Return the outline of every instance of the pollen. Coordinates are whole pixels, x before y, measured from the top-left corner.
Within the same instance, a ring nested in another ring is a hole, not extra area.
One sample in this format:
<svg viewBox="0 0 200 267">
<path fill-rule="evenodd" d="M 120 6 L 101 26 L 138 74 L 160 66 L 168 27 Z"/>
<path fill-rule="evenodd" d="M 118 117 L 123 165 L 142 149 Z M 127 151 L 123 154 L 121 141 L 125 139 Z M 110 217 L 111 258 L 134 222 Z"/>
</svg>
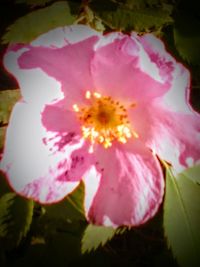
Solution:
<svg viewBox="0 0 200 267">
<path fill-rule="evenodd" d="M 73 105 L 73 109 L 75 112 L 79 112 L 79 108 L 77 104 L 75 104 Z"/>
<path fill-rule="evenodd" d="M 81 128 L 83 137 L 91 142 L 92 146 L 97 143 L 103 145 L 104 148 L 108 148 L 111 147 L 113 142 L 117 141 L 124 144 L 131 138 L 139 138 L 138 134 L 132 129 L 130 124 L 128 120 L 127 108 L 123 104 L 118 101 L 113 100 L 110 96 L 102 96 L 99 92 L 94 92 L 86 91 L 85 97 L 89 104 L 80 107 L 76 104 L 72 105 L 73 110 L 77 113 L 78 118 L 81 123 Z M 133 104 L 130 105 L 133 107 Z"/>
<path fill-rule="evenodd" d="M 86 91 L 85 97 L 86 99 L 90 99 L 91 97 L 91 92 L 90 91 Z"/>
</svg>

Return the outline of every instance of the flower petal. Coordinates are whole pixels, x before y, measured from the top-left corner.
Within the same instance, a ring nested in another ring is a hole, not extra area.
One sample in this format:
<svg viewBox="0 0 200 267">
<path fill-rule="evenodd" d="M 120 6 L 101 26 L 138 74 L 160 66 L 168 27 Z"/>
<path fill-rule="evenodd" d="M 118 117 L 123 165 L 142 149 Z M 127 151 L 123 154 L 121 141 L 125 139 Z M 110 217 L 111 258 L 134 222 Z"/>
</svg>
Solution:
<svg viewBox="0 0 200 267">
<path fill-rule="evenodd" d="M 177 63 L 173 73 L 173 80 L 172 85 L 165 95 L 156 99 L 153 99 L 146 104 L 141 102 L 134 108 L 128 110 L 129 116 L 132 126 L 139 136 L 140 140 L 148 147 L 152 149 L 162 160 L 165 160 L 172 164 L 176 171 L 179 172 L 190 166 L 190 165 L 198 163 L 200 156 L 200 116 L 192 108 L 189 102 L 190 92 L 190 75 L 188 70 L 182 65 Z"/>
<path fill-rule="evenodd" d="M 94 89 L 93 82 L 90 73 L 90 62 L 94 54 L 93 47 L 99 37 L 98 38 L 99 33 L 92 30 L 85 26 L 74 26 L 70 27 L 60 28 L 43 35 L 39 38 L 33 44 L 21 46 L 18 45 L 10 46 L 4 58 L 4 64 L 8 70 L 17 78 L 21 89 L 23 98 L 27 101 L 39 100 L 40 103 L 43 93 L 44 95 L 44 102 L 49 103 L 48 98 L 50 94 L 50 100 L 58 100 L 63 98 L 63 93 L 67 96 L 70 107 L 75 103 L 84 101 L 85 91 Z M 64 46 L 55 47 L 53 39 L 54 34 L 60 36 L 60 41 Z M 46 43 L 42 44 L 43 39 L 48 42 L 52 41 L 52 46 L 46 46 Z M 48 40 L 48 35 L 50 39 Z"/>
<path fill-rule="evenodd" d="M 80 42 L 73 45 L 67 45 L 61 48 L 54 49 L 56 48 L 36 47 L 30 47 L 29 51 L 24 52 L 18 60 L 20 68 L 24 69 L 41 68 L 46 74 L 60 82 L 64 94 L 68 100 L 68 105 L 71 105 L 75 103 L 84 101 L 84 98 L 86 90 L 93 88 L 93 82 L 91 78 L 90 71 L 90 62 L 94 54 L 93 47 L 97 39 L 95 36 Z"/>
<path fill-rule="evenodd" d="M 156 101 L 148 105 L 143 105 L 139 106 L 134 109 L 129 111 L 129 117 L 134 129 L 139 136 L 139 138 L 145 145 L 151 149 L 163 160 L 165 160 L 172 164 L 172 165 L 178 173 L 193 164 L 197 164 L 200 159 L 200 115 L 190 109 L 190 113 L 187 111 L 186 113 L 182 112 L 175 112 L 172 104 L 171 109 L 165 105 L 163 99 L 159 99 Z"/>
<path fill-rule="evenodd" d="M 36 103 L 39 108 L 39 106 L 43 107 L 45 103 L 46 104 L 54 102 L 63 99 L 63 93 L 60 88 L 60 84 L 53 78 L 49 76 L 39 69 L 34 69 L 28 70 L 19 68 L 18 59 L 27 49 L 27 48 L 19 46 L 16 50 L 16 46 L 12 46 L 4 56 L 4 65 L 9 72 L 13 74 L 17 81 L 19 85 L 21 94 L 23 98 L 26 102 L 32 103 Z"/>
<path fill-rule="evenodd" d="M 61 177 L 61 179 L 68 180 L 72 181 L 79 180 L 90 170 L 92 166 L 94 161 L 94 157 L 93 154 L 89 153 L 88 154 L 89 146 L 91 144 L 86 143 L 80 148 L 76 150 L 75 150 L 71 153 L 68 166 L 68 170 L 65 173 L 64 177 Z"/>
<path fill-rule="evenodd" d="M 173 82 L 170 90 L 163 96 L 162 101 L 161 101 L 166 108 L 172 111 L 190 114 L 194 114 L 194 111 L 189 103 L 190 95 L 190 74 L 188 70 L 182 65 L 177 63 L 176 68 L 173 73 Z"/>
<path fill-rule="evenodd" d="M 152 148 L 155 153 L 162 159 L 167 161 L 172 164 L 176 172 L 180 172 L 187 168 L 200 162 L 200 117 L 198 113 L 191 114 L 187 114 L 171 112 L 167 110 L 159 109 L 155 110 L 151 109 L 151 117 L 155 111 L 156 117 L 153 118 L 149 133 L 149 136 L 146 142 L 147 146 Z"/>
<path fill-rule="evenodd" d="M 162 78 L 163 80 L 168 81 L 172 79 L 172 78 L 174 67 L 178 64 L 175 60 L 167 51 L 163 42 L 152 34 L 148 34 L 148 33 L 141 36 L 139 36 L 135 33 L 133 33 L 133 36 L 138 39 L 149 56 L 150 60 L 151 60 L 152 64 L 156 65 L 158 70 L 159 70 L 159 74 Z M 151 71 L 148 68 L 147 71 Z"/>
<path fill-rule="evenodd" d="M 168 78 L 167 80 L 160 75 L 156 64 L 150 60 L 149 56 L 135 37 L 135 39 L 124 35 L 118 34 L 118 39 L 115 35 L 111 34 L 101 38 L 110 39 L 110 43 L 106 42 L 106 45 L 100 40 L 101 45 L 96 44 L 96 52 L 92 64 L 92 74 L 94 81 L 96 90 L 105 95 L 110 95 L 120 99 L 128 100 L 132 99 L 138 101 L 155 98 L 164 94 L 170 87 L 172 79 Z M 169 71 L 172 72 L 174 68 L 172 61 L 172 65 Z"/>
<path fill-rule="evenodd" d="M 46 105 L 43 111 L 42 112 L 42 122 L 44 126 L 48 131 L 57 132 L 61 134 L 64 133 L 70 133 L 74 136 L 75 135 L 80 135 L 80 123 L 77 119 L 76 113 L 74 111 L 70 111 L 66 109 L 66 99 L 65 99 L 51 105 Z"/>
<path fill-rule="evenodd" d="M 79 24 L 77 25 L 73 25 L 64 27 L 60 27 L 52 30 L 40 36 L 31 43 L 34 46 L 42 46 L 56 48 L 65 46 L 67 44 L 73 44 L 89 38 L 93 36 L 98 36 L 102 35 L 98 32 L 89 27 L 84 25 Z"/>
<path fill-rule="evenodd" d="M 90 207 L 86 209 L 89 220 L 96 224 L 100 224 L 116 226 L 123 225 L 129 225 L 133 226 L 142 224 L 152 217 L 158 209 L 162 200 L 164 191 L 164 181 L 161 168 L 157 160 L 150 151 L 146 149 L 138 142 L 130 142 L 124 145 L 115 145 L 107 150 L 99 147 L 95 153 L 97 161 L 96 166 L 99 172 L 92 176 L 90 174 L 90 179 L 84 178 L 86 190 L 86 194 L 92 194 L 93 196 L 90 201 Z M 97 186 L 90 186 L 94 183 Z M 99 174 L 101 174 L 101 179 L 99 178 Z"/>
<path fill-rule="evenodd" d="M 4 171 L 11 186 L 15 191 L 24 196 L 32 198 L 42 203 L 50 203 L 58 201 L 73 190 L 78 184 L 80 179 L 60 179 L 69 168 L 69 159 L 73 150 L 81 147 L 83 142 L 75 137 L 69 139 L 63 143 L 62 135 L 57 135 L 57 133 L 47 131 L 44 127 L 41 121 L 41 115 L 40 110 L 33 105 L 24 103 L 17 103 L 14 108 L 12 113 L 7 131 L 5 146 L 3 157 L 0 167 Z"/>
<path fill-rule="evenodd" d="M 175 61 L 172 57 L 166 50 L 162 41 L 157 38 L 151 34 L 147 34 L 139 37 L 141 42 L 148 53 L 152 62 L 157 65 L 159 71 L 163 77 L 167 80 L 173 80 L 172 85 L 170 89 L 164 96 L 164 102 L 171 110 L 173 106 L 173 111 L 191 112 L 191 108 L 188 106 L 189 98 L 190 78 L 190 74 L 188 70 L 181 64 Z M 174 66 L 174 71 L 173 69 L 173 64 Z M 171 67 L 172 69 L 173 71 L 171 71 Z"/>
</svg>

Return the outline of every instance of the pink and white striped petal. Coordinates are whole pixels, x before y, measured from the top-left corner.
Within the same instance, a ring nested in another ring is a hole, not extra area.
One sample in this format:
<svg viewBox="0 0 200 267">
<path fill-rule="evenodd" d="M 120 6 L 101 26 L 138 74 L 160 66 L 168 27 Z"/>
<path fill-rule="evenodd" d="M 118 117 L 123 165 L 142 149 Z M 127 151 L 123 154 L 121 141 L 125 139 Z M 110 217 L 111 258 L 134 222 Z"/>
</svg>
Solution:
<svg viewBox="0 0 200 267">
<path fill-rule="evenodd" d="M 36 46 L 40 47 L 40 46 L 52 48 L 60 48 L 65 46 L 66 45 L 74 44 L 94 36 L 101 37 L 101 33 L 96 31 L 91 28 L 84 25 L 78 24 L 77 25 L 73 25 L 65 27 L 60 27 L 52 30 L 40 36 L 32 42 L 31 43 L 32 46 Z"/>
<path fill-rule="evenodd" d="M 85 92 L 88 90 L 93 90 L 93 82 L 90 73 L 90 63 L 94 53 L 93 48 L 96 42 L 99 38 L 99 33 L 96 32 L 85 26 L 79 25 L 69 27 L 59 28 L 41 36 L 33 42 L 33 45 L 14 45 L 10 46 L 4 58 L 4 64 L 8 71 L 16 77 L 24 100 L 28 102 L 35 102 L 38 104 L 48 104 L 63 99 L 65 95 L 68 99 L 68 105 L 70 109 L 75 101 L 80 103 L 84 101 Z M 55 41 L 63 45 L 53 45 L 48 46 L 48 42 L 51 42 L 54 35 L 61 37 Z"/>
<path fill-rule="evenodd" d="M 129 117 L 134 129 L 138 134 L 140 140 L 163 160 L 165 160 L 171 163 L 176 172 L 180 172 L 186 168 L 198 163 L 200 159 L 200 115 L 193 111 L 189 106 L 183 105 L 188 109 L 186 113 L 172 111 L 176 108 L 172 105 L 171 109 L 167 108 L 165 101 L 162 99 L 158 99 L 149 105 L 139 105 L 135 108 L 129 111 Z"/>
<path fill-rule="evenodd" d="M 170 89 L 163 97 L 161 101 L 166 108 L 172 111 L 180 113 L 189 114 L 194 114 L 195 112 L 192 108 L 189 102 L 190 100 L 190 82 L 191 84 L 190 78 L 190 74 L 188 70 L 181 64 L 177 63 L 175 69 L 173 73 L 173 81 L 172 85 Z"/>
<path fill-rule="evenodd" d="M 172 112 L 168 110 L 160 108 L 151 109 L 151 117 L 152 115 L 151 125 L 149 131 L 149 135 L 146 142 L 146 146 L 151 148 L 162 160 L 165 160 L 172 164 L 173 167 L 177 173 L 182 171 L 187 168 L 200 163 L 200 115 L 194 112 L 192 114 L 188 114 Z"/>
<path fill-rule="evenodd" d="M 120 34 L 116 35 L 110 34 L 110 43 L 108 42 L 109 38 L 109 35 L 103 36 L 102 39 L 105 38 L 106 46 L 101 39 L 96 45 L 95 55 L 91 65 L 92 74 L 96 90 L 100 92 L 103 95 L 107 95 L 115 97 L 117 99 L 123 99 L 126 101 L 146 101 L 148 98 L 148 102 L 153 98 L 161 96 L 170 89 L 172 79 L 165 80 L 158 71 L 156 64 L 151 61 L 148 55 L 136 38 L 131 38 Z M 172 61 L 172 66 L 169 71 L 172 73 L 174 68 Z M 152 72 L 148 70 L 152 68 Z"/>
<path fill-rule="evenodd" d="M 16 77 L 19 85 L 21 94 L 23 99 L 28 103 L 35 103 L 39 110 L 43 109 L 44 105 L 49 103 L 53 103 L 59 100 L 63 99 L 64 95 L 60 87 L 60 83 L 53 78 L 49 76 L 40 69 L 39 68 L 35 69 L 21 69 L 19 65 L 18 60 L 24 52 L 30 50 L 24 46 L 22 47 L 12 46 L 4 56 L 4 65 L 8 71 Z"/>
<path fill-rule="evenodd" d="M 42 203 L 50 203 L 58 201 L 65 197 L 69 193 L 79 184 L 79 180 L 68 177 L 65 179 L 61 179 L 61 178 L 69 168 L 69 159 L 72 152 L 83 145 L 83 140 L 78 139 L 74 142 L 69 141 L 63 143 L 62 135 L 59 135 L 55 132 L 51 132 L 47 131 L 41 121 L 41 112 L 34 106 L 36 105 L 19 102 L 15 106 L 11 115 L 10 122 L 7 131 L 4 152 L 0 167 L 4 171 L 13 190 L 26 197 L 30 197 Z"/>
<path fill-rule="evenodd" d="M 80 103 L 85 101 L 85 93 L 88 89 L 90 90 L 94 87 L 92 78 L 90 74 L 90 64 L 92 59 L 94 55 L 93 47 L 97 39 L 96 35 L 73 45 L 67 45 L 61 48 L 34 47 L 30 47 L 28 51 L 24 52 L 18 59 L 18 64 L 21 69 L 27 69 L 27 74 L 26 76 L 28 80 L 28 71 L 36 68 L 40 68 L 44 73 L 58 81 L 64 95 L 67 99 L 67 105 L 70 110 L 74 103 Z"/>
<path fill-rule="evenodd" d="M 41 119 L 44 126 L 47 130 L 47 131 L 56 132 L 60 134 L 71 133 L 71 136 L 80 135 L 81 135 L 80 128 L 80 123 L 74 111 L 70 111 L 66 108 L 66 104 L 67 100 L 65 99 L 50 105 L 46 105 L 42 111 L 41 115 L 42 115 Z"/>
<path fill-rule="evenodd" d="M 162 40 L 157 38 L 152 34 L 147 34 L 140 36 L 134 33 L 133 35 L 137 38 L 141 45 L 148 55 L 152 64 L 156 66 L 160 76 L 162 80 L 167 82 L 171 81 L 174 70 L 177 66 L 178 64 L 175 59 L 168 52 L 163 41 Z M 151 72 L 151 69 L 147 69 L 147 72 Z"/>
<path fill-rule="evenodd" d="M 157 160 L 151 152 L 140 143 L 131 141 L 124 145 L 117 144 L 107 150 L 100 147 L 95 151 L 96 160 L 96 164 L 84 178 L 86 199 L 85 203 L 87 216 L 90 221 L 96 224 L 105 225 L 111 225 L 115 227 L 122 225 L 130 225 L 135 226 L 144 223 L 155 215 L 162 201 L 164 190 L 164 181 L 161 168 Z"/>
</svg>

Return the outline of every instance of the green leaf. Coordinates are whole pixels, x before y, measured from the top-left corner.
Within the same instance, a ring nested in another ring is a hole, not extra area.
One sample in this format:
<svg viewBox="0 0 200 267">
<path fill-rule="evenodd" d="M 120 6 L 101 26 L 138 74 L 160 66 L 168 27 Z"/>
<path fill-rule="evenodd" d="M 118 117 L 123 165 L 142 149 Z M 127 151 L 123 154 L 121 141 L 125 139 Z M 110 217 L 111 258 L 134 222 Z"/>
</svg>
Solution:
<svg viewBox="0 0 200 267">
<path fill-rule="evenodd" d="M 31 6 L 43 6 L 48 3 L 53 1 L 51 0 L 17 0 L 16 3 L 20 3 L 18 4 L 24 3 Z"/>
<path fill-rule="evenodd" d="M 192 181 L 191 179 L 188 179 L 190 171 L 189 170 L 180 174 L 175 178 L 170 169 L 167 170 L 166 185 L 166 192 L 164 204 L 164 228 L 168 243 L 169 247 L 171 247 L 173 254 L 176 258 L 179 264 L 184 267 L 192 266 L 195 267 L 200 266 L 200 199 L 200 186 Z"/>
<path fill-rule="evenodd" d="M 183 175 L 197 183 L 200 184 L 200 165 L 196 165 L 198 166 L 195 166 L 191 168 L 186 169 L 182 174 Z"/>
<path fill-rule="evenodd" d="M 108 11 L 106 12 L 111 12 L 116 10 L 118 6 L 118 4 L 112 0 L 96 0 L 94 1 L 94 0 L 90 2 L 92 3 L 89 3 L 89 7 L 90 6 L 92 10 L 96 11 L 97 13 L 99 12 Z"/>
<path fill-rule="evenodd" d="M 57 228 L 55 232 L 48 232 L 45 239 L 46 239 L 46 243 L 48 248 L 48 253 L 50 252 L 52 255 L 52 262 L 54 259 L 55 263 L 51 266 L 68 266 L 68 264 L 64 265 L 62 264 L 63 262 L 67 263 L 72 260 L 76 258 L 81 254 L 80 248 L 81 238 L 83 231 L 85 227 L 85 224 L 83 225 L 76 221 L 76 222 L 67 223 L 63 223 L 63 225 L 57 226 Z"/>
<path fill-rule="evenodd" d="M 0 198 L 7 193 L 11 192 L 11 189 L 8 183 L 4 174 L 0 171 Z"/>
<path fill-rule="evenodd" d="M 3 149 L 4 143 L 5 138 L 6 130 L 7 127 L 0 127 L 0 151 Z"/>
<path fill-rule="evenodd" d="M 47 206 L 45 206 L 46 212 L 46 216 L 47 216 L 52 219 L 53 218 L 57 218 L 68 220 L 83 220 L 85 219 L 83 203 L 84 199 L 84 194 L 85 190 L 83 182 L 81 182 L 74 192 L 73 192 L 69 195 L 62 201 L 58 203 Z"/>
<path fill-rule="evenodd" d="M 81 251 L 82 249 L 82 253 L 89 252 L 92 250 L 96 250 L 99 246 L 102 246 L 111 239 L 115 235 L 116 231 L 117 230 L 112 227 L 99 226 L 95 225 L 89 224 L 85 230 L 84 233 L 82 240 L 82 246 Z"/>
<path fill-rule="evenodd" d="M 182 17 L 178 17 L 175 24 L 174 29 L 174 40 L 176 48 L 182 58 L 187 62 L 196 65 L 200 65 L 200 49 L 199 51 L 200 45 L 200 33 L 198 29 L 200 28 L 200 20 L 195 19 L 195 18 L 188 15 L 183 15 Z"/>
<path fill-rule="evenodd" d="M 63 26 L 70 25 L 75 22 L 76 17 L 70 13 L 70 5 L 66 2 L 62 1 L 61 2 L 57 2 L 48 7 L 37 10 L 30 13 L 22 17 L 15 21 L 15 23 L 7 28 L 7 33 L 2 37 L 3 43 L 28 43 L 40 35 L 54 28 Z"/>
<path fill-rule="evenodd" d="M 125 1 L 127 6 L 131 8 L 143 8 L 147 6 L 159 6 L 160 4 L 160 0 L 127 0 Z"/>
<path fill-rule="evenodd" d="M 7 124 L 9 120 L 10 113 L 14 104 L 20 99 L 20 90 L 18 89 L 14 90 L 8 90 L 0 91 L 0 100 L 1 104 L 0 109 L 0 123 L 3 124 Z M 3 133 L 2 134 L 3 136 Z"/>
<path fill-rule="evenodd" d="M 80 14 L 78 19 L 77 22 L 83 24 L 90 26 L 90 27 L 95 29 L 95 30 L 103 32 L 105 29 L 105 28 L 102 22 L 99 18 L 95 16 L 92 10 L 87 6 L 85 6 Z"/>
<path fill-rule="evenodd" d="M 19 244 L 23 237 L 25 237 L 30 227 L 32 220 L 33 211 L 33 207 L 34 205 L 32 200 L 27 200 L 23 198 L 18 196 L 14 193 L 7 193 L 0 198 L 0 237 L 4 237 L 7 239 L 9 239 L 12 244 L 12 246 L 16 246 Z"/>
<path fill-rule="evenodd" d="M 145 0 L 126 0 L 125 2 L 126 6 L 132 9 L 138 9 L 146 7 L 146 5 Z"/>
<path fill-rule="evenodd" d="M 85 190 L 84 183 L 81 181 L 79 185 L 74 192 L 69 195 L 66 199 L 79 213 L 83 214 L 85 213 L 83 203 L 84 202 Z"/>
<path fill-rule="evenodd" d="M 57 266 L 61 267 L 78 266 L 77 261 L 79 257 L 81 257 L 80 245 L 81 241 L 81 237 L 83 233 L 85 226 L 77 222 L 68 223 L 68 222 L 61 223 L 61 220 L 49 220 L 48 222 L 46 221 L 44 225 L 40 225 L 40 229 L 42 233 L 42 235 L 37 236 L 38 230 L 36 234 L 37 235 L 33 235 L 33 226 L 31 226 L 31 234 L 32 236 L 30 244 L 26 243 L 25 253 L 21 252 L 24 254 L 18 256 L 14 262 L 12 258 L 10 263 L 8 260 L 8 266 L 19 267 L 25 267 L 34 266 L 32 267 L 41 266 Z M 49 228 L 49 223 L 51 225 Z"/>
<path fill-rule="evenodd" d="M 152 30 L 157 30 L 164 26 L 173 22 L 173 20 L 171 16 L 172 8 L 170 5 L 163 5 L 159 7 L 154 7 L 138 6 L 138 8 L 130 7 L 123 4 L 114 6 L 114 10 L 110 10 L 106 5 L 101 8 L 94 4 L 90 6 L 96 13 L 103 22 L 112 29 L 125 30 L 134 30 L 139 32 Z"/>
</svg>

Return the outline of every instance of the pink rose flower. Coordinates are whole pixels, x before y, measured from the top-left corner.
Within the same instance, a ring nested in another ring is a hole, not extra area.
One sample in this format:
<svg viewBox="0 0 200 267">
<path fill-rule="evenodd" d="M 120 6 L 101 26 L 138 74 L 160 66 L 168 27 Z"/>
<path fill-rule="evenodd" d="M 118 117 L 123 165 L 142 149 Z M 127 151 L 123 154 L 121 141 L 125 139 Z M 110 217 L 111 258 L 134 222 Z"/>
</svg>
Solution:
<svg viewBox="0 0 200 267">
<path fill-rule="evenodd" d="M 41 36 L 28 45 L 11 45 L 5 55 L 4 65 L 16 78 L 20 87 L 22 98 L 15 106 L 11 115 L 6 137 L 3 157 L 1 163 L 1 168 L 5 173 L 12 188 L 18 193 L 41 203 L 51 203 L 59 201 L 75 189 L 82 179 L 85 186 L 85 197 L 84 204 L 86 216 L 89 221 L 97 224 L 117 226 L 126 225 L 136 226 L 144 223 L 155 215 L 162 201 L 164 192 L 164 176 L 157 156 L 171 164 L 178 173 L 200 159 L 200 117 L 189 105 L 190 76 L 188 70 L 167 52 L 162 42 L 151 34 L 139 36 L 134 32 L 131 36 L 116 32 L 104 35 L 82 25 L 55 29 Z"/>
</svg>

